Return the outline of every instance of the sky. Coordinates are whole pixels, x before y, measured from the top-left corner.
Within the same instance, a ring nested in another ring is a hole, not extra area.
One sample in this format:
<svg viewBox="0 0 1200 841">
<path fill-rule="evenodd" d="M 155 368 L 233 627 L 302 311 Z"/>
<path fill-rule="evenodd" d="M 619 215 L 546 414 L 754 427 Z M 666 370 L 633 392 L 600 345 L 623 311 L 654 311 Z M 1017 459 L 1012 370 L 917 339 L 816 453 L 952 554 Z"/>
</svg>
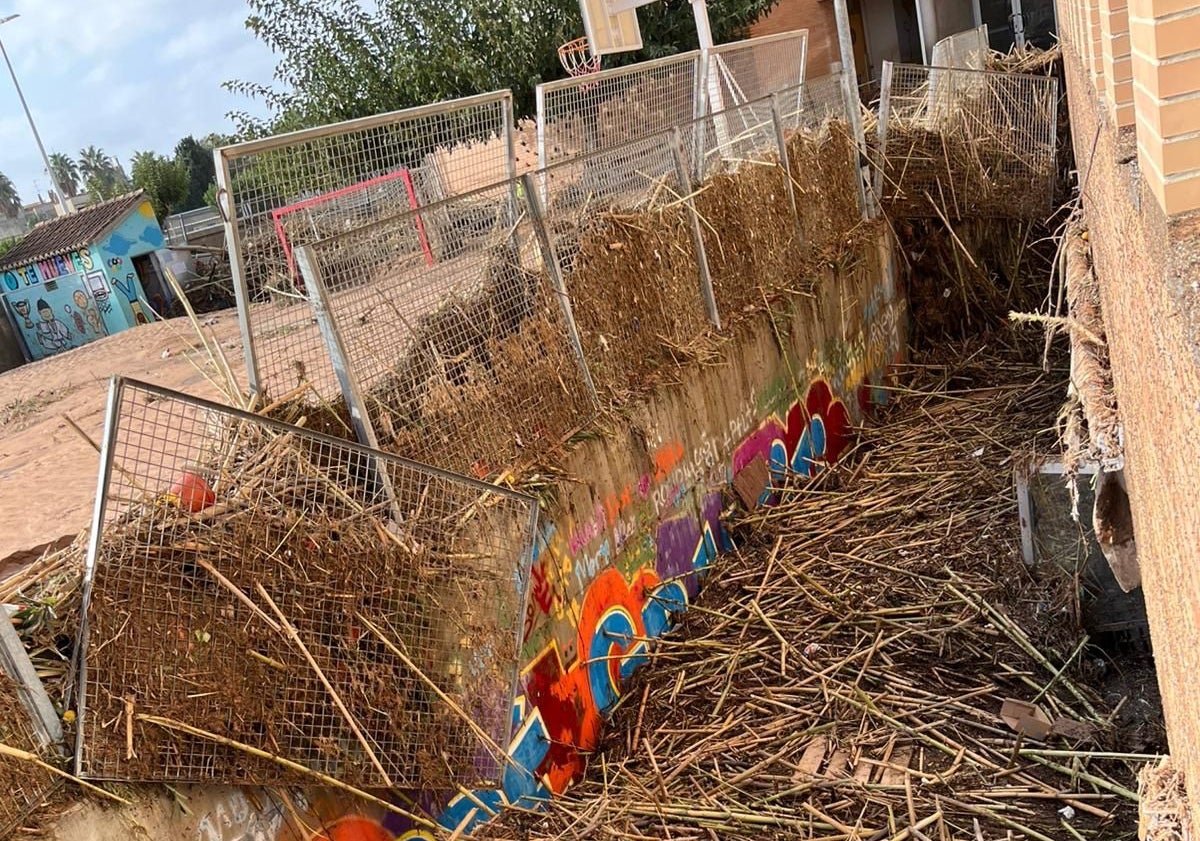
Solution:
<svg viewBox="0 0 1200 841">
<path fill-rule="evenodd" d="M 233 79 L 270 83 L 275 61 L 269 50 L 243 27 L 248 12 L 244 0 L 0 0 L 0 18 L 16 13 L 21 16 L 0 27 L 0 39 L 8 53 L 48 153 L 64 152 L 77 160 L 79 150 L 93 144 L 119 159 L 128 173 L 132 152 L 149 150 L 170 156 L 179 138 L 234 130 L 227 112 L 241 110 L 263 114 L 261 105 L 224 90 L 221 83 Z M 7 70 L 0 65 L 0 171 L 11 178 L 26 204 L 46 194 L 51 185 Z"/>
</svg>

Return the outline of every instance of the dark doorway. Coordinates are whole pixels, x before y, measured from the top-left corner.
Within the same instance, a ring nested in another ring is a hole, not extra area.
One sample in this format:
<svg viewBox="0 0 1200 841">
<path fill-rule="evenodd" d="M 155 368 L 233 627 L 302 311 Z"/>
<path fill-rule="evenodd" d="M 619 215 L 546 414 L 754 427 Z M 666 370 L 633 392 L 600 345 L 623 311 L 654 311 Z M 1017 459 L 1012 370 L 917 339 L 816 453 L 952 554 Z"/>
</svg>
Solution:
<svg viewBox="0 0 1200 841">
<path fill-rule="evenodd" d="M 900 63 L 923 64 L 924 60 L 920 31 L 915 0 L 893 0 Z"/>
<path fill-rule="evenodd" d="M 156 316 L 162 317 L 166 313 L 170 297 L 168 293 L 164 279 L 152 254 L 149 253 L 132 258 L 133 266 L 147 298 L 149 304 Z"/>
</svg>

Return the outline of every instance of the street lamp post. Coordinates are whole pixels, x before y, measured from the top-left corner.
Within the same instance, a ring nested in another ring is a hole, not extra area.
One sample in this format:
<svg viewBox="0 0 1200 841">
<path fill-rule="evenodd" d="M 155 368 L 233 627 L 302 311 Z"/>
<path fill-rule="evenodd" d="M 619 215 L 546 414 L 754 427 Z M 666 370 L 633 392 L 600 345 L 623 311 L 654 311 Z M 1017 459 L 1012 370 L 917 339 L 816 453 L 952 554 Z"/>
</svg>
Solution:
<svg viewBox="0 0 1200 841">
<path fill-rule="evenodd" d="M 64 214 L 73 212 L 74 208 L 70 198 L 66 196 L 58 182 L 26 101 L 24 97 L 11 62 L 0 39 L 0 53 L 3 57 L 8 69 L 21 104 L 23 108 L 36 142 L 47 173 L 53 186 L 61 210 Z M 17 18 L 19 14 L 12 14 L 0 19 L 0 26 Z"/>
</svg>

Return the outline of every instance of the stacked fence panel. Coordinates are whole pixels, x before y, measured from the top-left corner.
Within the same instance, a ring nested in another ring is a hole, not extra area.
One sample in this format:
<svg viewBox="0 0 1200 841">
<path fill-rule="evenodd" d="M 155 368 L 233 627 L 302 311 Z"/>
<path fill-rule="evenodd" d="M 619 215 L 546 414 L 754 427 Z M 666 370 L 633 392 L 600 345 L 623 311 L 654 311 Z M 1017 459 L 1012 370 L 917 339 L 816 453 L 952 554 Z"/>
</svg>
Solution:
<svg viewBox="0 0 1200 841">
<path fill-rule="evenodd" d="M 521 181 L 508 181 L 403 214 L 312 245 L 302 269 L 331 352 L 351 375 L 342 381 L 343 396 L 370 423 L 369 440 L 388 450 L 467 475 L 490 476 L 558 445 L 588 418 L 593 405 L 589 384 L 572 339 L 568 312 L 545 263 Z"/>
<path fill-rule="evenodd" d="M 896 216 L 963 218 L 984 217 L 1044 219 L 1051 210 L 1056 171 L 1057 82 L 1051 77 L 885 63 L 880 111 L 879 138 L 883 164 L 877 172 L 877 187 L 889 212 Z"/>
<path fill-rule="evenodd" d="M 56 778 L 48 772 L 27 760 L 9 755 L 0 755 L 0 784 L 4 791 L 0 798 L 0 837 L 6 837 L 21 825 L 22 821 L 50 796 L 57 786 Z M 39 736 L 30 710 L 23 701 L 20 685 L 4 670 L 0 668 L 0 743 L 52 762 L 56 759 L 47 745 Z M 6 612 L 0 611 L 0 621 L 10 621 Z"/>
<path fill-rule="evenodd" d="M 704 93 L 708 99 L 708 111 L 714 112 L 761 99 L 775 92 L 798 87 L 804 81 L 808 38 L 808 30 L 799 30 L 719 45 L 705 51 Z"/>
<path fill-rule="evenodd" d="M 244 143 L 217 150 L 218 176 L 227 215 L 227 236 L 239 304 L 245 349 L 253 387 L 277 397 L 308 381 L 323 393 L 336 390 L 332 369 L 311 316 L 293 257 L 295 248 L 416 206 L 480 187 L 513 175 L 511 92 L 502 91 Z"/>
<path fill-rule="evenodd" d="M 496 781 L 503 767 L 496 746 L 506 744 L 534 520 L 533 500 L 339 440 L 134 381 L 115 381 L 110 399 L 98 504 L 85 578 L 78 712 L 77 772 L 91 778 L 260 784 L 309 781 L 315 772 L 359 787 L 400 787 L 445 791 L 460 783 Z"/>
</svg>

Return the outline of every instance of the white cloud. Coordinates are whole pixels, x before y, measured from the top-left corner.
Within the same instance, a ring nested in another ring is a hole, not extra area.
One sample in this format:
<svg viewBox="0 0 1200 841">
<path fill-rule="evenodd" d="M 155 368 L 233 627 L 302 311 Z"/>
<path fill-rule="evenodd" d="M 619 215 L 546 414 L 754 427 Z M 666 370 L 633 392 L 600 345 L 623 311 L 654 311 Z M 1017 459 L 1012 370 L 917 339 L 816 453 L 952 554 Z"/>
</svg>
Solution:
<svg viewBox="0 0 1200 841">
<path fill-rule="evenodd" d="M 73 154 L 93 143 L 127 163 L 133 151 L 147 149 L 169 154 L 180 137 L 232 129 L 224 114 L 244 107 L 256 111 L 255 105 L 223 90 L 220 83 L 235 77 L 269 82 L 274 63 L 271 53 L 243 27 L 247 10 L 243 0 L 106 0 L 9 0 L 9 7 L 22 16 L 0 30 L 48 150 Z M 0 75 L 0 170 L 11 177 L 24 197 L 49 186 L 10 80 Z"/>
</svg>

